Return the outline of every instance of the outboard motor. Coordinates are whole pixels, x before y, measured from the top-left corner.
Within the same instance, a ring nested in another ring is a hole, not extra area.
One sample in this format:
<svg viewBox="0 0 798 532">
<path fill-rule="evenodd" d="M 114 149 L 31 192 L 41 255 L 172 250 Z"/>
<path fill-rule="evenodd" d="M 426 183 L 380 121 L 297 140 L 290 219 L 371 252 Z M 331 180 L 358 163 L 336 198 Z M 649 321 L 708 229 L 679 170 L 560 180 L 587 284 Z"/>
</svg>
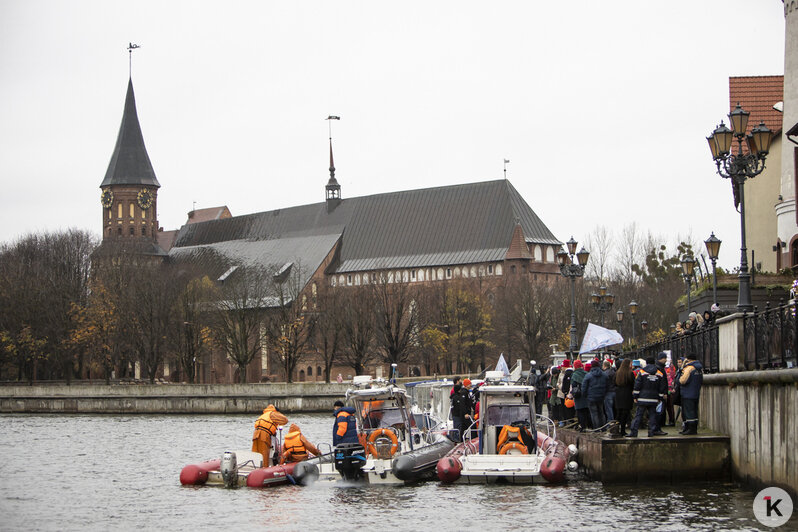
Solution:
<svg viewBox="0 0 798 532">
<path fill-rule="evenodd" d="M 366 461 L 364 447 L 358 443 L 342 443 L 335 447 L 335 468 L 344 479 L 356 481 L 361 477 L 362 469 Z"/>
<path fill-rule="evenodd" d="M 226 488 L 238 488 L 238 476 L 237 459 L 235 453 L 227 451 L 223 455 L 220 466 L 220 472 Z"/>
</svg>

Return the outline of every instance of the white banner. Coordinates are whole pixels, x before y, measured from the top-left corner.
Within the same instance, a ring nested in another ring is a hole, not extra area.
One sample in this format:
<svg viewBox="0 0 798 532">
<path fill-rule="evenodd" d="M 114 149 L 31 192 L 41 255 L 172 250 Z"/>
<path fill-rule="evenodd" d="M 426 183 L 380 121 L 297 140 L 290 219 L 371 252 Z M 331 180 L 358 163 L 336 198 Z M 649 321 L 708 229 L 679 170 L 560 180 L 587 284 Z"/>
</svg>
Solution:
<svg viewBox="0 0 798 532">
<path fill-rule="evenodd" d="M 509 376 L 510 374 L 509 368 L 503 356 L 503 354 L 500 354 L 495 371 L 502 371 L 504 376 Z"/>
<path fill-rule="evenodd" d="M 608 329 L 589 323 L 580 349 L 579 354 L 590 352 L 612 345 L 620 344 L 625 340 L 617 331 Z"/>
</svg>

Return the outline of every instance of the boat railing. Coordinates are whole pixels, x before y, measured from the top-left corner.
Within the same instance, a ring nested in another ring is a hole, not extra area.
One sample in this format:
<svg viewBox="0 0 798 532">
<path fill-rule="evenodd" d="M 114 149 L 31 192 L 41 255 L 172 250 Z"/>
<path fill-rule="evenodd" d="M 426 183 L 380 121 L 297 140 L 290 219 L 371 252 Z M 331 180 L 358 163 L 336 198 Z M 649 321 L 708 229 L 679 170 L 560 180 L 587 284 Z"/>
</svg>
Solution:
<svg viewBox="0 0 798 532">
<path fill-rule="evenodd" d="M 463 450 L 463 455 L 473 454 L 474 450 L 478 449 L 478 445 L 474 446 L 473 442 L 476 433 L 478 439 L 478 432 L 474 426 L 478 424 L 478 420 L 474 420 L 469 427 L 465 430 L 466 434 L 460 439 L 465 443 Z"/>
<path fill-rule="evenodd" d="M 556 423 L 548 417 L 538 414 L 537 413 L 535 422 L 536 426 L 536 430 L 545 434 L 553 439 L 556 439 Z"/>
<path fill-rule="evenodd" d="M 330 463 L 334 462 L 334 450 L 331 444 L 324 442 L 317 445 L 318 450 L 322 453 L 318 457 L 320 463 Z"/>
</svg>

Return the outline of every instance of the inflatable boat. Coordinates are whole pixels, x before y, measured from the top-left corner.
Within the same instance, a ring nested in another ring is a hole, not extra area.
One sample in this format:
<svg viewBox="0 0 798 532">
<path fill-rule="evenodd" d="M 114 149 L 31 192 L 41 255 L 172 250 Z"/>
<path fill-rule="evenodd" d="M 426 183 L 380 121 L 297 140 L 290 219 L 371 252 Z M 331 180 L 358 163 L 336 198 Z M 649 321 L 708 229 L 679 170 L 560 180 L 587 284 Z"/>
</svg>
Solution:
<svg viewBox="0 0 798 532">
<path fill-rule="evenodd" d="M 262 466 L 263 459 L 260 453 L 248 451 L 227 451 L 221 458 L 185 466 L 180 472 L 180 481 L 182 485 L 208 485 L 235 488 L 245 486 L 255 488 L 270 487 L 289 484 L 296 485 L 307 485 L 317 478 L 319 474 L 319 464 L 326 460 L 332 462 L 332 456 L 328 455 L 305 461 L 289 463 L 267 467 Z"/>
</svg>

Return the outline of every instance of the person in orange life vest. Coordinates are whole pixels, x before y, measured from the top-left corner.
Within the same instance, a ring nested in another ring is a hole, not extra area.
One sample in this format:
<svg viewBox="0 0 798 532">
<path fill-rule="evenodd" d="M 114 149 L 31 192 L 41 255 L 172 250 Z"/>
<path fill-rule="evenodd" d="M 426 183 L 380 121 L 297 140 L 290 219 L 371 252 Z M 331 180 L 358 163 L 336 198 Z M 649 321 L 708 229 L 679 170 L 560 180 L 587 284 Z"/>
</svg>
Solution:
<svg viewBox="0 0 798 532">
<path fill-rule="evenodd" d="M 287 462 L 299 462 L 308 459 L 310 455 L 317 456 L 321 454 L 317 448 L 308 440 L 304 436 L 297 425 L 292 423 L 289 428 L 289 430 L 284 439 L 283 450 L 280 460 L 281 465 Z"/>
<path fill-rule="evenodd" d="M 260 453 L 263 457 L 263 466 L 267 467 L 271 465 L 270 456 L 272 445 L 272 439 L 276 434 L 278 426 L 285 425 L 288 420 L 284 415 L 277 411 L 273 404 L 269 404 L 263 413 L 255 422 L 255 428 L 252 439 L 252 451 Z"/>
<path fill-rule="evenodd" d="M 382 407 L 385 401 L 381 400 L 363 401 L 363 418 L 368 426 L 364 428 L 371 429 L 378 429 L 383 416 Z"/>
</svg>

